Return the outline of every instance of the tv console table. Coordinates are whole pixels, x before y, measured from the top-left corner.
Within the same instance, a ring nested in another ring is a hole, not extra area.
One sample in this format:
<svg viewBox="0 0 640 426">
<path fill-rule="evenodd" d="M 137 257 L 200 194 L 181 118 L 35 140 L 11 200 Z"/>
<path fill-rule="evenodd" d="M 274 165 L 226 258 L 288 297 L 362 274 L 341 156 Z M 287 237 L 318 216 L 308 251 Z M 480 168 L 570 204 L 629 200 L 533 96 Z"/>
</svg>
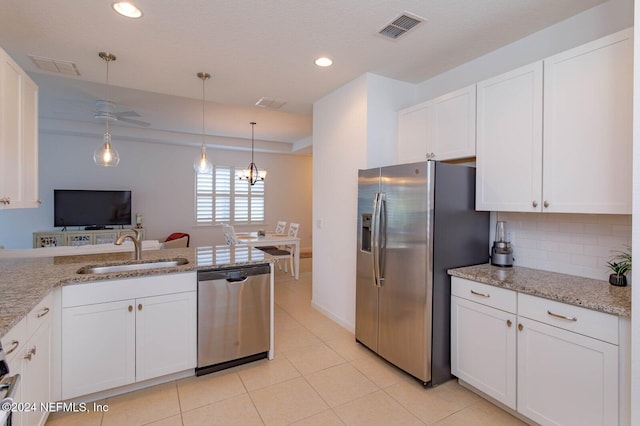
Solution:
<svg viewBox="0 0 640 426">
<path fill-rule="evenodd" d="M 133 234 L 132 228 L 125 228 L 121 229 L 85 230 L 60 231 L 33 232 L 33 248 L 63 246 L 76 246 L 100 244 L 113 244 L 120 235 L 125 234 Z M 144 228 L 136 228 L 140 232 L 141 240 L 145 240 L 145 232 Z"/>
</svg>

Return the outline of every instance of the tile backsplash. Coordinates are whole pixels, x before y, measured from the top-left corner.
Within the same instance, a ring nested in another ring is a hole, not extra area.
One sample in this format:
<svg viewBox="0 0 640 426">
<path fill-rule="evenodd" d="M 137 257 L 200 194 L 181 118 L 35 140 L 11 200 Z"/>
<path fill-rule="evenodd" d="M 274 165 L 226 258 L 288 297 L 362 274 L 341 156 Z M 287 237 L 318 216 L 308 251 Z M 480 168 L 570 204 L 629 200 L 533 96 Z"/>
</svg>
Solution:
<svg viewBox="0 0 640 426">
<path fill-rule="evenodd" d="M 539 213 L 517 213 L 497 212 L 492 215 L 491 243 L 492 243 L 496 220 L 507 221 L 507 235 L 510 235 L 514 253 L 514 265 L 598 279 L 607 280 L 610 272 L 606 264 L 619 250 L 627 251 L 631 244 L 632 215 L 549 214 Z"/>
</svg>

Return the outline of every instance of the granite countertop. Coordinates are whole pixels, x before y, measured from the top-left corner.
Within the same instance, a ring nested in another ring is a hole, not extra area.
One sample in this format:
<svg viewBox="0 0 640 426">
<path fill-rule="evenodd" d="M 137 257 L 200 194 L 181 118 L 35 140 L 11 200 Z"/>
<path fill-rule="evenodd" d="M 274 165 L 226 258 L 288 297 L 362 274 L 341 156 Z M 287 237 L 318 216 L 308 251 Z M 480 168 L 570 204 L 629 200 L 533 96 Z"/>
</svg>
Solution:
<svg viewBox="0 0 640 426">
<path fill-rule="evenodd" d="M 482 264 L 447 270 L 450 275 L 474 281 L 516 291 L 594 310 L 626 317 L 631 317 L 631 287 L 614 287 L 605 281 L 522 267 L 501 268 L 487 264 Z"/>
<path fill-rule="evenodd" d="M 188 264 L 168 268 L 97 274 L 77 274 L 76 271 L 84 265 L 103 265 L 129 263 L 135 263 L 133 252 L 122 252 L 50 257 L 0 259 L 0 338 L 4 337 L 7 332 L 24 317 L 55 287 L 63 285 L 70 285 L 95 281 L 119 279 L 153 275 L 215 269 L 246 265 L 270 263 L 274 261 L 272 257 L 262 251 L 241 245 L 233 246 L 221 246 L 152 250 L 142 251 L 142 261 L 149 260 L 187 258 Z"/>
</svg>

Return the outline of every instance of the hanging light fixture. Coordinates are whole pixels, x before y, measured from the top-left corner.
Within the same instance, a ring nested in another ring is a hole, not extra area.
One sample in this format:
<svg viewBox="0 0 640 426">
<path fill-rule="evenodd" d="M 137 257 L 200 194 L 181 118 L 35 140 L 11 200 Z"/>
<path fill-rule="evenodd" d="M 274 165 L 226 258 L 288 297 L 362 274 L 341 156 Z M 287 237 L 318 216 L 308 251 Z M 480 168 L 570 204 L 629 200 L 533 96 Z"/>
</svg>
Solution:
<svg viewBox="0 0 640 426">
<path fill-rule="evenodd" d="M 254 161 L 254 127 L 256 124 L 256 122 L 250 122 L 252 129 L 251 162 L 247 169 L 242 170 L 238 174 L 238 179 L 242 180 L 246 180 L 251 184 L 249 185 L 253 185 L 259 180 L 264 182 L 266 175 L 266 171 L 259 171 Z"/>
<path fill-rule="evenodd" d="M 109 123 L 110 119 L 108 116 L 105 120 L 106 128 L 103 139 L 103 143 L 95 149 L 93 158 L 96 165 L 107 167 L 113 167 L 117 166 L 120 160 L 118 152 L 111 144 L 111 136 L 109 132 Z M 106 99 L 109 100 L 109 62 L 117 60 L 116 59 L 115 55 L 105 52 L 99 52 L 99 57 L 103 59 L 106 63 Z"/>
<path fill-rule="evenodd" d="M 205 81 L 210 78 L 210 74 L 202 72 L 199 72 L 196 76 L 202 80 L 202 140 L 200 157 L 194 161 L 193 168 L 199 173 L 211 173 L 213 168 L 212 162 L 208 160 L 206 154 L 205 135 L 204 131 L 205 115 Z"/>
</svg>

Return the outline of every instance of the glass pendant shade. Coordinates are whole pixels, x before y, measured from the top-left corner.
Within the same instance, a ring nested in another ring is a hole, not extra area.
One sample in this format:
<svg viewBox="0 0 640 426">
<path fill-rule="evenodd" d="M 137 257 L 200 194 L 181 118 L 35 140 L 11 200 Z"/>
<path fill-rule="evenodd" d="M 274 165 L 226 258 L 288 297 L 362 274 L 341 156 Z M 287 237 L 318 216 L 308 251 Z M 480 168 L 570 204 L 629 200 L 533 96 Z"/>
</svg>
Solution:
<svg viewBox="0 0 640 426">
<path fill-rule="evenodd" d="M 120 160 L 118 152 L 111 144 L 111 136 L 109 132 L 109 120 L 108 116 L 105 120 L 105 125 L 106 129 L 104 135 L 102 144 L 95 149 L 93 159 L 95 164 L 104 167 L 114 167 L 118 165 Z M 99 52 L 98 56 L 106 62 L 106 99 L 109 100 L 109 62 L 117 60 L 116 59 L 115 55 L 105 52 Z"/>
<path fill-rule="evenodd" d="M 213 163 L 207 159 L 206 152 L 206 146 L 202 145 L 200 157 L 194 161 L 193 166 L 195 171 L 199 173 L 211 173 L 213 169 Z"/>
<path fill-rule="evenodd" d="M 198 173 L 212 173 L 213 169 L 213 165 L 211 161 L 207 157 L 206 153 L 205 136 L 204 126 L 205 124 L 205 81 L 211 77 L 209 73 L 202 72 L 197 73 L 197 77 L 202 80 L 202 135 L 201 152 L 199 158 L 196 159 L 193 164 L 194 170 Z"/>
<path fill-rule="evenodd" d="M 104 135 L 104 140 L 102 144 L 95 149 L 93 158 L 96 165 L 107 167 L 114 167 L 118 165 L 120 160 L 118 152 L 111 144 L 111 139 L 110 135 L 107 131 Z"/>
</svg>

